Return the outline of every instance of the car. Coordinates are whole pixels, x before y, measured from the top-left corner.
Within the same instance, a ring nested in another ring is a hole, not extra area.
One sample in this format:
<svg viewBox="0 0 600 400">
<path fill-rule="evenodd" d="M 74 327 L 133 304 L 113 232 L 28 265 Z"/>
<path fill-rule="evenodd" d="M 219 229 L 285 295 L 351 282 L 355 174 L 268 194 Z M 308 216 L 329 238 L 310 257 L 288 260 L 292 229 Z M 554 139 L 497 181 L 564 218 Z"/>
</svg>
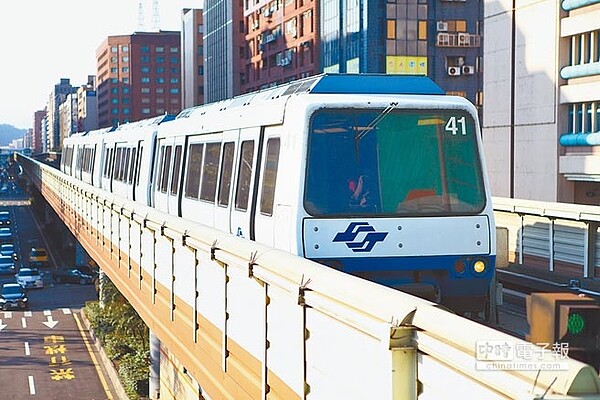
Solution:
<svg viewBox="0 0 600 400">
<path fill-rule="evenodd" d="M 13 235 L 11 229 L 7 227 L 0 227 L 0 243 L 12 243 L 13 241 Z"/>
<path fill-rule="evenodd" d="M 0 274 L 15 274 L 16 270 L 16 267 L 15 262 L 12 256 L 0 256 Z"/>
<path fill-rule="evenodd" d="M 3 227 L 7 227 L 11 225 L 11 219 L 10 212 L 8 211 L 2 210 L 4 211 L 0 211 L 0 227 L 5 226 Z"/>
<path fill-rule="evenodd" d="M 15 247 L 13 243 L 5 243 L 0 245 L 0 255 L 5 256 L 11 256 L 16 261 L 18 261 L 18 255 L 15 249 Z"/>
<path fill-rule="evenodd" d="M 29 304 L 26 292 L 19 283 L 5 283 L 0 290 L 0 307 L 2 310 L 19 309 L 29 309 Z"/>
<path fill-rule="evenodd" d="M 83 265 L 79 266 L 64 268 L 60 268 L 54 271 L 53 272 L 53 280 L 57 283 L 78 283 L 82 285 L 87 285 L 95 283 L 97 279 L 97 273 L 91 269 L 89 266 Z"/>
<path fill-rule="evenodd" d="M 46 266 L 48 263 L 48 254 L 45 248 L 41 247 L 35 247 L 31 248 L 29 256 L 29 266 Z"/>
<path fill-rule="evenodd" d="M 17 283 L 21 285 L 24 289 L 33 288 L 43 288 L 44 284 L 42 276 L 39 270 L 35 268 L 21 268 L 17 274 L 15 275 Z"/>
</svg>

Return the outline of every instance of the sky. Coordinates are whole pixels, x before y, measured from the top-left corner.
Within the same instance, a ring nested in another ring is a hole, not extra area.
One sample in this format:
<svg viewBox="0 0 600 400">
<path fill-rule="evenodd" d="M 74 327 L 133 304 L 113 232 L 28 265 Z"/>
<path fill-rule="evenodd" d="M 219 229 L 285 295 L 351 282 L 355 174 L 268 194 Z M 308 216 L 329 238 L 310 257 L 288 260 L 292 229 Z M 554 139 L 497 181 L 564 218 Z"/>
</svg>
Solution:
<svg viewBox="0 0 600 400">
<path fill-rule="evenodd" d="M 58 84 L 61 78 L 69 78 L 72 86 L 80 86 L 87 82 L 87 75 L 96 75 L 96 50 L 108 36 L 131 34 L 138 30 L 140 0 L 20 0 L 16 1 L 1 1 L 0 6 L 0 49 L 3 55 L 0 61 L 0 124 L 9 124 L 21 129 L 32 128 L 34 111 L 44 109 L 54 85 Z M 181 9 L 186 8 L 202 8 L 204 0 L 159 0 L 160 28 L 164 30 L 181 30 Z M 141 0 L 145 30 L 151 30 L 153 10 L 152 0 Z"/>
</svg>

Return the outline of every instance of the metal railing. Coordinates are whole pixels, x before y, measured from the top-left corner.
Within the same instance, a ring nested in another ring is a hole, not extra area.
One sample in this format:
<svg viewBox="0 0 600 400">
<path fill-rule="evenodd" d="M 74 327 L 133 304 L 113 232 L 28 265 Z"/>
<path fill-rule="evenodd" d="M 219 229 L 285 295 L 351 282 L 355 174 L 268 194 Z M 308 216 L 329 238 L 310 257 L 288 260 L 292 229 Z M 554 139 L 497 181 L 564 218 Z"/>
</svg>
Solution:
<svg viewBox="0 0 600 400">
<path fill-rule="evenodd" d="M 271 398 L 310 399 L 342 398 L 347 399 L 438 399 L 443 398 L 566 399 L 589 398 L 600 394 L 600 380 L 592 367 L 548 352 L 539 352 L 539 370 L 519 367 L 528 361 L 515 351 L 509 359 L 494 352 L 502 346 L 514 348 L 536 346 L 448 312 L 429 302 L 277 250 L 206 227 L 115 197 L 20 155 L 19 159 L 32 181 L 80 242 L 132 304 L 170 353 L 181 362 L 210 398 L 263 399 Z M 559 365 L 558 370 L 542 369 L 542 365 Z"/>
</svg>

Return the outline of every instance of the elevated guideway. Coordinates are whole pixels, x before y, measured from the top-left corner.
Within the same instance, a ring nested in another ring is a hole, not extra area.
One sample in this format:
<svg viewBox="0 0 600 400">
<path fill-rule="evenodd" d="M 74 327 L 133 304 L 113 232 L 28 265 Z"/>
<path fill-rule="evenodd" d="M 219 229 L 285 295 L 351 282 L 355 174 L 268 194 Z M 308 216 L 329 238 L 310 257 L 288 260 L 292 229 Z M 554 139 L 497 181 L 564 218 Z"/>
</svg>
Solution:
<svg viewBox="0 0 600 400">
<path fill-rule="evenodd" d="M 18 155 L 18 160 L 33 183 L 87 251 L 132 304 L 172 357 L 196 380 L 205 399 L 444 399 L 456 398 L 501 399 L 600 399 L 600 380 L 592 367 L 568 358 L 542 351 L 536 346 L 440 309 L 434 304 L 262 245 L 176 218 L 116 197 L 73 179 L 52 168 Z M 161 398 L 174 398 L 180 382 L 161 378 Z M 531 360 L 517 349 L 533 349 L 538 358 Z"/>
</svg>

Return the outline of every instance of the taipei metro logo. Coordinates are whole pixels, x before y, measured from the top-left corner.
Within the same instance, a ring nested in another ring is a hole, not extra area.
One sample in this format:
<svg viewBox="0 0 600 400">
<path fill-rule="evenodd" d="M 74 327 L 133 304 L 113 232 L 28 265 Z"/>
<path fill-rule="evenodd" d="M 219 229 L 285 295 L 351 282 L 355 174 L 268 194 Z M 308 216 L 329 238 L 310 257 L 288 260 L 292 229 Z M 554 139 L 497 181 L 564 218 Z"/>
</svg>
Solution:
<svg viewBox="0 0 600 400">
<path fill-rule="evenodd" d="M 337 233 L 332 242 L 345 242 L 347 247 L 354 252 L 370 252 L 377 242 L 382 242 L 388 234 L 388 232 L 376 232 L 375 228 L 367 222 L 352 222 L 344 232 Z M 362 241 L 355 241 L 358 235 L 363 232 L 367 232 Z"/>
</svg>

